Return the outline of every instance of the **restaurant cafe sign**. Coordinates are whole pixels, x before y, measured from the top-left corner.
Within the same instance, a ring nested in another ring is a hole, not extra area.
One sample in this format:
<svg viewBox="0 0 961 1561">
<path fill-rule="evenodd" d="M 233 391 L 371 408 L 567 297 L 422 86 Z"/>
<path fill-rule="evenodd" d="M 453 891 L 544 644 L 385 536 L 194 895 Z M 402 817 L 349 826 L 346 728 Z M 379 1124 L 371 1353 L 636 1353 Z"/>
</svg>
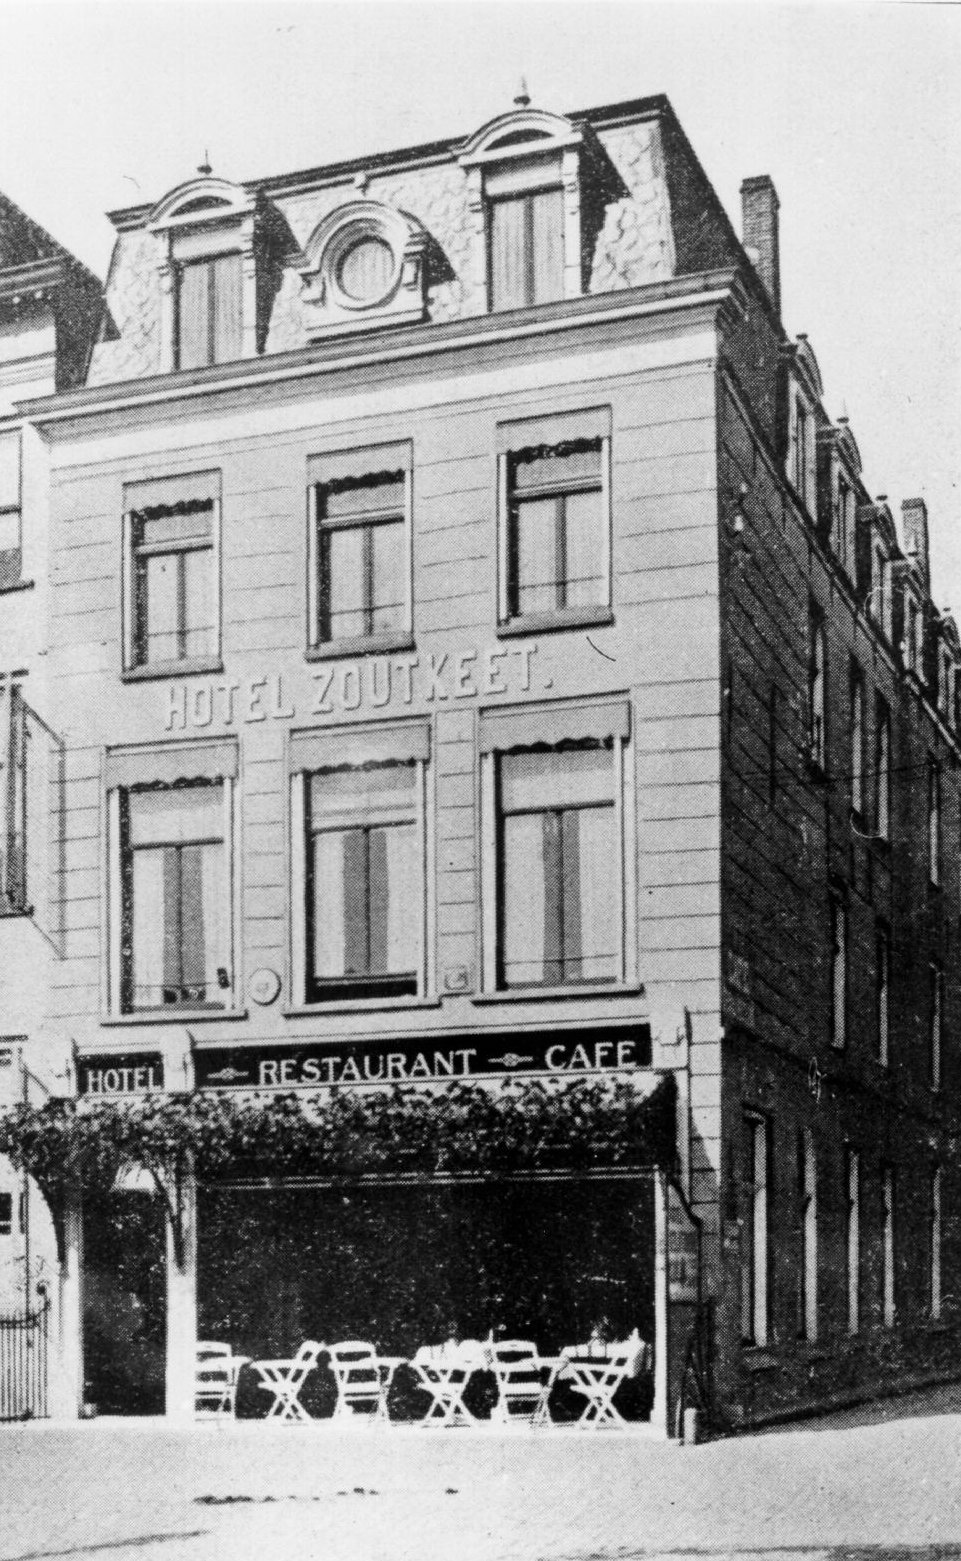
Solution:
<svg viewBox="0 0 961 1561">
<path fill-rule="evenodd" d="M 497 1076 L 546 1076 L 571 1078 L 650 1069 L 651 1061 L 651 1027 L 637 1023 L 591 1031 L 541 1031 L 511 1035 L 445 1037 L 441 1043 L 428 1043 L 423 1039 L 313 1044 L 291 1047 L 265 1046 L 203 1047 L 193 1052 L 195 1088 L 208 1090 L 320 1088 L 341 1085 L 367 1085 L 462 1081 Z M 163 1060 L 157 1052 L 134 1055 L 89 1055 L 78 1062 L 78 1094 L 123 1096 L 164 1090 Z"/>
</svg>

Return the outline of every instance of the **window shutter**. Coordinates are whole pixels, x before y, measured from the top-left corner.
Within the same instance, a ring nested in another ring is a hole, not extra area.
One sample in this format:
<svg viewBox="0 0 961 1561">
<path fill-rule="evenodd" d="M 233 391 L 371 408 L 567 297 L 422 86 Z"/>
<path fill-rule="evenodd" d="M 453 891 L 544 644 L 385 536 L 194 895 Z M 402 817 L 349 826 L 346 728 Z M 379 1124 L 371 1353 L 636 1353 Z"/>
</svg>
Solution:
<svg viewBox="0 0 961 1561">
<path fill-rule="evenodd" d="M 232 361 L 242 356 L 242 259 L 239 253 L 219 257 L 211 262 L 213 285 L 213 350 L 212 361 L 217 363 Z"/>
<path fill-rule="evenodd" d="M 490 250 L 491 284 L 491 307 L 495 309 L 523 308 L 529 301 L 527 279 L 527 244 L 526 199 L 519 199 L 495 201 L 491 207 Z"/>
<path fill-rule="evenodd" d="M 530 197 L 531 209 L 533 263 L 533 302 L 542 303 L 562 298 L 564 294 L 564 230 L 563 192 L 560 188 L 536 192 Z"/>
<path fill-rule="evenodd" d="M 202 366 L 210 362 L 209 339 L 209 292 L 210 280 L 209 263 L 183 265 L 180 272 L 178 306 L 178 368 L 185 369 Z"/>
</svg>

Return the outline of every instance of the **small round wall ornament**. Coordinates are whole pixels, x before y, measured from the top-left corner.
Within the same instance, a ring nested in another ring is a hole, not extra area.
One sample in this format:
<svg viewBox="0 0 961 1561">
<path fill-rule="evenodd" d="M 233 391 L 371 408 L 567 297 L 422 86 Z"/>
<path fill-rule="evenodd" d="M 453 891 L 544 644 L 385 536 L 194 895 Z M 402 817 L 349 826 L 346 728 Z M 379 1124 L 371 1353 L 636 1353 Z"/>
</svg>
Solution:
<svg viewBox="0 0 961 1561">
<path fill-rule="evenodd" d="M 258 1005 L 265 1006 L 274 1002 L 279 995 L 281 983 L 278 973 L 269 967 L 261 967 L 252 972 L 248 982 L 248 990 L 251 1000 Z"/>
</svg>

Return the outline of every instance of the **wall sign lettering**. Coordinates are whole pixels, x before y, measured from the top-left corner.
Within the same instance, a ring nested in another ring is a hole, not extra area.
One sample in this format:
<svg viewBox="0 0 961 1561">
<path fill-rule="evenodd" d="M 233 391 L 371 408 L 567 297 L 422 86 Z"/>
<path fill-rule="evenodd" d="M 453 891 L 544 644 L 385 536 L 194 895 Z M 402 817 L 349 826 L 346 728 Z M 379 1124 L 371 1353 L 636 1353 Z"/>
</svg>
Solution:
<svg viewBox="0 0 961 1561">
<path fill-rule="evenodd" d="M 275 672 L 248 679 L 191 679 L 189 683 L 172 683 L 164 689 L 166 731 L 204 730 L 212 726 L 234 728 L 243 725 L 308 717 L 321 718 L 389 710 L 396 714 L 414 705 L 439 707 L 465 699 L 527 693 L 533 688 L 536 644 L 415 655 L 379 656 L 332 662 L 312 669 L 313 692 L 309 700 L 297 704 L 282 673 Z M 542 678 L 538 688 L 549 691 L 553 680 Z"/>
<path fill-rule="evenodd" d="M 164 1088 L 163 1057 L 158 1053 L 136 1053 L 127 1055 L 106 1054 L 85 1056 L 79 1059 L 77 1065 L 78 1094 L 83 1095 L 116 1095 L 139 1094 L 160 1091 Z"/>
<path fill-rule="evenodd" d="M 323 1086 L 463 1080 L 494 1075 L 545 1075 L 569 1077 L 649 1068 L 651 1061 L 651 1028 L 645 1024 L 630 1024 L 597 1031 L 565 1032 L 554 1030 L 508 1036 L 469 1035 L 430 1041 L 422 1037 L 408 1041 L 347 1042 L 341 1045 L 314 1044 L 292 1047 L 215 1047 L 199 1049 L 194 1054 L 195 1083 L 198 1088 L 229 1089 L 319 1087 Z"/>
</svg>

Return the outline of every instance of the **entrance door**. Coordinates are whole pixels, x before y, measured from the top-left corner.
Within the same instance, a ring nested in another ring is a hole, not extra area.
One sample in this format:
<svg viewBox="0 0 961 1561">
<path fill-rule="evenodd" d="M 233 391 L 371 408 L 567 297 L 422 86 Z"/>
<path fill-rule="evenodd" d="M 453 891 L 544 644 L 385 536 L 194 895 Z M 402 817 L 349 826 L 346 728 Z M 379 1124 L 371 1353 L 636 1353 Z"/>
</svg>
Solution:
<svg viewBox="0 0 961 1561">
<path fill-rule="evenodd" d="M 142 1192 L 119 1192 L 84 1210 L 83 1237 L 84 1372 L 86 1401 L 96 1405 L 100 1414 L 150 1415 L 164 1413 L 165 1383 L 165 1223 L 160 1201 Z"/>
</svg>

